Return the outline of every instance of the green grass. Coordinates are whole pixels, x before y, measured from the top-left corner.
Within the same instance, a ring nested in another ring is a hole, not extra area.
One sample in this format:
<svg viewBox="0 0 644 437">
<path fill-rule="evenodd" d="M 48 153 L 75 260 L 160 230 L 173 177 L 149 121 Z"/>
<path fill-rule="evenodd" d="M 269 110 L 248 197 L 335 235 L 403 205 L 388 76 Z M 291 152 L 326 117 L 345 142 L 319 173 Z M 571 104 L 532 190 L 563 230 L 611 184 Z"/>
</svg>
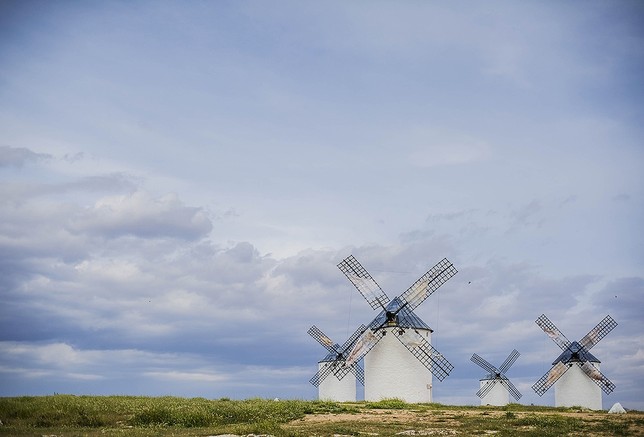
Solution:
<svg viewBox="0 0 644 437">
<path fill-rule="evenodd" d="M 308 413 L 338 411 L 345 409 L 339 405 L 321 402 L 291 401 L 272 401 L 260 399 L 252 399 L 241 401 L 223 400 L 209 400 L 202 398 L 151 397 L 54 395 L 43 397 L 0 398 L 0 418 L 5 426 L 52 427 L 74 428 L 79 427 L 97 428 L 122 424 L 137 427 L 201 427 L 242 423 L 276 422 L 283 423 L 302 417 Z"/>
<path fill-rule="evenodd" d="M 126 434 L 130 436 L 189 436 L 227 434 L 268 434 L 280 437 L 286 436 L 367 435 L 392 436 L 404 431 L 414 430 L 436 435 L 456 432 L 460 435 L 529 436 L 600 435 L 644 435 L 644 413 L 630 412 L 625 415 L 609 415 L 604 412 L 582 412 L 577 408 L 570 409 L 526 406 L 514 404 L 503 407 L 454 406 L 436 404 L 408 404 L 398 399 L 388 399 L 377 402 L 338 403 L 321 401 L 248 399 L 243 400 L 165 397 L 89 396 L 55 395 L 53 396 L 0 398 L 0 435 L 23 436 L 37 435 L 76 436 L 105 436 Z"/>
<path fill-rule="evenodd" d="M 410 408 L 410 404 L 409 404 L 402 400 L 394 398 L 390 399 L 385 399 L 380 401 L 374 402 L 366 402 L 365 407 L 372 409 L 406 409 Z"/>
</svg>

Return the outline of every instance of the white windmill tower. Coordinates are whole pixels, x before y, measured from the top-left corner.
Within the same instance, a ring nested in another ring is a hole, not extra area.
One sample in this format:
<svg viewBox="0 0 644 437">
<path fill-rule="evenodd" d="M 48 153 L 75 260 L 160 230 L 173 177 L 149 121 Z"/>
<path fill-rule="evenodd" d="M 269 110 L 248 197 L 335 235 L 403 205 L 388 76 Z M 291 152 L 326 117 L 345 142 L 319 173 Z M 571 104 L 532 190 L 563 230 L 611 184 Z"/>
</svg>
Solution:
<svg viewBox="0 0 644 437">
<path fill-rule="evenodd" d="M 481 398 L 481 405 L 503 406 L 508 404 L 510 393 L 517 401 L 523 396 L 510 380 L 504 375 L 514 363 L 520 354 L 515 348 L 502 364 L 497 368 L 487 361 L 475 353 L 471 356 L 471 361 L 478 365 L 488 372 L 486 376 L 480 380 L 480 390 L 475 394 Z"/>
<path fill-rule="evenodd" d="M 445 258 L 426 273 L 401 295 L 391 301 L 371 276 L 353 256 L 349 256 L 338 265 L 341 270 L 364 297 L 373 309 L 382 309 L 349 353 L 344 365 L 352 365 L 364 357 L 365 373 L 365 401 L 376 401 L 387 398 L 397 398 L 412 403 L 432 402 L 432 374 L 442 381 L 454 367 L 438 351 L 431 346 L 431 328 L 416 315 L 412 311 L 458 271 Z"/>
<path fill-rule="evenodd" d="M 578 342 L 570 342 L 548 318 L 542 314 L 535 322 L 563 351 L 552 364 L 552 368 L 535 383 L 532 388 L 540 397 L 555 383 L 555 406 L 580 406 L 595 410 L 602 410 L 602 398 L 601 389 L 608 395 L 614 390 L 615 385 L 599 371 L 599 366 L 600 361 L 588 351 L 618 325 L 609 315 L 608 315 Z"/>
<path fill-rule="evenodd" d="M 318 370 L 309 382 L 318 388 L 318 398 L 321 400 L 329 400 L 341 402 L 349 402 L 356 401 L 356 380 L 364 385 L 364 371 L 357 362 L 349 366 L 343 366 L 348 352 L 354 345 L 367 328 L 363 325 L 341 346 L 334 342 L 318 328 L 314 324 L 307 332 L 326 349 L 329 353 L 318 362 Z"/>
</svg>

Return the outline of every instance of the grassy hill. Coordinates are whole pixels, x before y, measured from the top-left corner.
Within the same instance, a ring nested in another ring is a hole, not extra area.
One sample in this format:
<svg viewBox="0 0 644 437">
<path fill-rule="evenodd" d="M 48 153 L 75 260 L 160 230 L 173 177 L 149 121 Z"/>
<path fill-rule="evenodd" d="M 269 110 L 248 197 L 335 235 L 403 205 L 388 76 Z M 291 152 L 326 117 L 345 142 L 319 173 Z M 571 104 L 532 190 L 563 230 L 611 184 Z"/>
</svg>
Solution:
<svg viewBox="0 0 644 437">
<path fill-rule="evenodd" d="M 435 404 L 408 404 L 395 399 L 378 402 L 341 403 L 316 401 L 251 399 L 238 401 L 226 399 L 210 400 L 201 398 L 55 395 L 53 396 L 0 398 L 0 435 L 23 436 L 210 436 L 224 434 L 290 436 L 343 436 L 444 435 L 543 436 L 570 436 L 644 435 L 644 413 L 635 411 L 619 415 L 572 408 L 567 409 L 511 404 L 505 407 L 470 407 Z"/>
</svg>

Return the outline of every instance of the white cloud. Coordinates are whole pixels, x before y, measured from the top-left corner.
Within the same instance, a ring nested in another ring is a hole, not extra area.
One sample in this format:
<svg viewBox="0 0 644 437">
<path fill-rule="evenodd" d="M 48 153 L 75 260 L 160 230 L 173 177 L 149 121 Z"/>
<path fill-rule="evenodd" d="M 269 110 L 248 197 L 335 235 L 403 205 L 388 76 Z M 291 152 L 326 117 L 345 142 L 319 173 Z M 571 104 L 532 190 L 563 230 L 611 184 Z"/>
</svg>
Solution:
<svg viewBox="0 0 644 437">
<path fill-rule="evenodd" d="M 112 196 L 99 199 L 92 208 L 87 209 L 80 217 L 73 219 L 71 229 L 77 232 L 95 232 L 111 236 L 132 235 L 144 238 L 151 237 L 168 237 L 194 239 L 204 236 L 212 230 L 212 224 L 204 211 L 199 208 L 184 206 L 175 194 L 171 194 L 158 198 L 152 198 L 146 193 L 138 191 L 130 195 Z"/>
</svg>

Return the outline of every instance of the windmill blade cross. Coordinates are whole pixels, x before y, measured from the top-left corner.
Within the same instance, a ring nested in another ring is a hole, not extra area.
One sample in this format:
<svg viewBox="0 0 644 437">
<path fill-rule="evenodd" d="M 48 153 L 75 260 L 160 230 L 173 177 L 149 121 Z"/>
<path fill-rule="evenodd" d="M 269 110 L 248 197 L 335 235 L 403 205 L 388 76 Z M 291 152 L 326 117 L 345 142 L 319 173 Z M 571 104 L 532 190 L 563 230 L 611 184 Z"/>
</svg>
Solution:
<svg viewBox="0 0 644 437">
<path fill-rule="evenodd" d="M 349 367 L 351 371 L 359 382 L 360 382 L 363 386 L 365 382 L 364 375 L 364 369 L 357 363 L 355 363 Z"/>
<path fill-rule="evenodd" d="M 451 262 L 444 258 L 422 276 L 399 297 L 403 302 L 402 308 L 406 306 L 408 310 L 412 311 L 448 280 L 458 272 Z"/>
<path fill-rule="evenodd" d="M 355 344 L 348 354 L 343 366 L 350 366 L 357 362 L 373 348 L 380 340 L 384 334 L 384 330 L 378 333 L 374 333 L 371 329 L 366 329 L 355 343 Z"/>
<path fill-rule="evenodd" d="M 594 328 L 579 341 L 579 344 L 587 350 L 589 350 L 617 326 L 617 322 L 608 314 L 602 321 L 597 324 Z"/>
<path fill-rule="evenodd" d="M 519 399 L 522 395 L 504 374 L 515 361 L 516 361 L 520 354 L 515 348 L 498 369 L 490 363 L 475 353 L 471 358 L 471 361 L 480 366 L 493 376 L 476 394 L 481 398 L 487 395 L 497 382 L 501 383 L 515 399 Z"/>
<path fill-rule="evenodd" d="M 518 358 L 520 354 L 515 348 L 501 365 L 499 368 L 499 373 L 504 374 L 511 367 Z"/>
<path fill-rule="evenodd" d="M 560 361 L 559 361 L 545 374 L 532 386 L 533 390 L 540 396 L 542 396 L 563 374 L 570 368 Z"/>
<path fill-rule="evenodd" d="M 360 263 L 351 255 L 339 263 L 337 267 L 342 271 L 349 280 L 352 283 L 373 309 L 376 309 L 380 307 L 384 309 L 389 300 L 388 296 Z"/>
<path fill-rule="evenodd" d="M 606 377 L 590 362 L 586 361 L 580 366 L 582 370 L 585 374 L 603 390 L 606 394 L 610 394 L 615 388 L 615 384 Z"/>
<path fill-rule="evenodd" d="M 361 324 L 356 330 L 345 342 L 341 347 L 341 351 L 342 355 L 346 355 L 348 351 L 350 351 L 363 333 L 368 329 L 364 324 Z"/>
<path fill-rule="evenodd" d="M 338 380 L 342 380 L 348 373 L 351 373 L 359 379 L 362 384 L 364 384 L 364 372 L 357 362 L 349 366 L 344 366 L 342 361 L 337 361 L 332 363 L 332 372 Z"/>
<path fill-rule="evenodd" d="M 363 332 L 367 329 L 365 325 L 361 325 L 344 344 L 341 348 L 336 344 L 325 334 L 320 329 L 313 325 L 307 332 L 331 353 L 335 355 L 335 360 L 331 361 L 325 362 L 323 367 L 319 369 L 309 382 L 315 386 L 318 387 L 327 376 L 332 373 L 336 376 L 338 380 L 342 380 L 349 372 L 353 373 L 360 382 L 364 385 L 364 370 L 356 363 L 346 366 L 344 364 L 344 358 L 347 352 L 361 336 Z"/>
<path fill-rule="evenodd" d="M 500 371 L 494 366 L 486 360 L 479 356 L 478 354 L 474 353 L 470 359 L 472 362 L 478 365 L 491 374 L 495 375 L 500 373 Z"/>
<path fill-rule="evenodd" d="M 313 386 L 318 387 L 322 382 L 332 371 L 332 367 L 333 367 L 332 363 L 328 362 L 324 363 L 323 367 L 319 369 L 315 374 L 309 381 Z"/>
<path fill-rule="evenodd" d="M 567 350 L 571 344 L 571 343 L 547 317 L 543 314 L 534 322 L 562 349 L 563 350 Z"/>
<path fill-rule="evenodd" d="M 503 385 L 505 385 L 508 390 L 509 393 L 518 401 L 522 396 L 522 395 L 519 391 L 509 379 L 503 376 L 500 380 Z"/>
<path fill-rule="evenodd" d="M 316 326 L 314 325 L 306 332 L 330 352 L 337 355 L 341 353 L 336 344 L 325 334 Z"/>
<path fill-rule="evenodd" d="M 338 362 L 327 362 L 321 370 L 320 368 L 313 377 L 308 381 L 313 385 L 317 387 L 331 374 L 334 374 L 338 380 L 342 380 L 348 373 L 352 373 L 360 383 L 364 385 L 364 371 L 360 365 L 357 362 L 350 366 L 343 366 Z"/>
<path fill-rule="evenodd" d="M 342 380 L 347 374 L 351 372 L 351 369 L 358 363 L 355 363 L 349 366 L 345 366 L 343 361 L 338 361 L 333 363 L 333 372 L 336 377 L 338 380 Z"/>
<path fill-rule="evenodd" d="M 453 368 L 453 366 L 447 359 L 416 331 L 406 330 L 401 333 L 393 335 L 441 382 L 447 377 Z"/>
</svg>

